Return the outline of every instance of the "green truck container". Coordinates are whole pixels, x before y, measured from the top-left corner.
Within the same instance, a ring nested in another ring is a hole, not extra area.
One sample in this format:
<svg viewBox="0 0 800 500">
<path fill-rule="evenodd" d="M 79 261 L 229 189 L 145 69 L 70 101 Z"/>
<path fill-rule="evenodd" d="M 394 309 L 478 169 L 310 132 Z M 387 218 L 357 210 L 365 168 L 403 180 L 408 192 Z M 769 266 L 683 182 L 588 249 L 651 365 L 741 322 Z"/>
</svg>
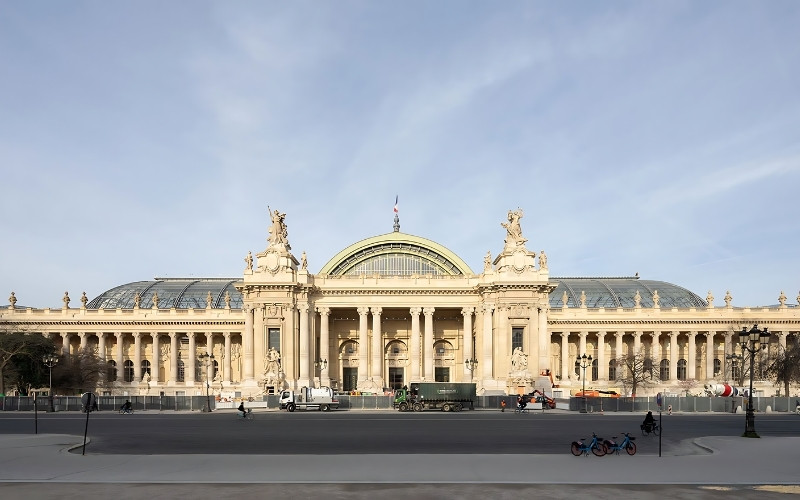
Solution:
<svg viewBox="0 0 800 500">
<path fill-rule="evenodd" d="M 401 411 L 422 411 L 426 409 L 439 409 L 443 411 L 460 411 L 465 408 L 474 409 L 474 402 L 476 398 L 476 383 L 426 382 L 417 382 L 396 391 L 393 407 Z"/>
</svg>

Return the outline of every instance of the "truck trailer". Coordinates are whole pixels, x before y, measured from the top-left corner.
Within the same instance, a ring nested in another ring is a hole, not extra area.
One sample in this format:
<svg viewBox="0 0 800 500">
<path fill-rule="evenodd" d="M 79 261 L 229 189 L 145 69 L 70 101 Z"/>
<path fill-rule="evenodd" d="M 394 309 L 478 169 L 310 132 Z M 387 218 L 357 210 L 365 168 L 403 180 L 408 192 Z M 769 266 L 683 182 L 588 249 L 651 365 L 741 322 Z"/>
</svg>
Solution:
<svg viewBox="0 0 800 500">
<path fill-rule="evenodd" d="M 438 409 L 442 411 L 460 411 L 465 408 L 474 409 L 474 402 L 476 398 L 476 383 L 426 382 L 416 382 L 397 390 L 394 397 L 393 407 L 401 411 L 422 411 L 426 409 Z"/>
<path fill-rule="evenodd" d="M 279 402 L 280 408 L 292 412 L 296 409 L 327 411 L 339 408 L 339 402 L 334 396 L 333 390 L 328 387 L 313 388 L 303 387 L 299 391 L 287 390 L 282 391 Z"/>
</svg>

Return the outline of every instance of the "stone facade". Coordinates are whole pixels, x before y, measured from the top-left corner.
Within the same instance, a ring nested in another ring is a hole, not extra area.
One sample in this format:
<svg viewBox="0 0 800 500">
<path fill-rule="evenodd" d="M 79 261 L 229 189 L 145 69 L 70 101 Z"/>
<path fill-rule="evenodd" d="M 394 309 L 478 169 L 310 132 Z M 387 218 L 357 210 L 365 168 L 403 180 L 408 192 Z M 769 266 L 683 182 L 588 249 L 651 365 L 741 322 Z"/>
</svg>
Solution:
<svg viewBox="0 0 800 500">
<path fill-rule="evenodd" d="M 584 290 L 572 302 L 553 293 L 559 283 L 550 278 L 546 254 L 529 251 L 520 224 L 522 210 L 508 212 L 505 244 L 493 260 L 488 252 L 479 275 L 456 255 L 433 241 L 400 232 L 397 217 L 394 232 L 360 241 L 338 253 L 316 275 L 308 272 L 304 251 L 299 262 L 291 252 L 284 214 L 274 211 L 266 248 L 254 256 L 248 251 L 242 278 L 233 285 L 241 296 L 241 307 L 231 307 L 231 295 L 226 292 L 224 306 L 214 307 L 210 291 L 203 307 L 165 307 L 156 292 L 144 302 L 138 292 L 131 307 L 92 307 L 84 293 L 80 308 L 70 308 L 68 293 L 61 309 L 18 308 L 13 292 L 7 308 L 0 309 L 0 330 L 23 329 L 54 337 L 65 353 L 89 347 L 110 364 L 103 391 L 114 394 L 204 394 L 207 383 L 213 393 L 252 396 L 288 388 L 323 385 L 341 390 L 379 393 L 416 381 L 475 381 L 483 394 L 529 392 L 535 388 L 560 391 L 564 395 L 585 388 L 622 391 L 612 361 L 620 355 L 639 351 L 657 360 L 662 382 L 639 391 L 640 395 L 688 390 L 696 379 L 695 393 L 705 385 L 735 379 L 738 330 L 756 323 L 773 333 L 768 351 L 795 341 L 800 327 L 800 307 L 788 305 L 782 291 L 776 307 L 733 307 L 729 293 L 721 307 L 714 306 L 710 291 L 703 306 L 663 308 L 658 289 L 644 301 L 638 290 L 631 307 L 590 307 Z M 575 359 L 583 353 L 593 356 L 584 381 Z M 773 384 L 760 380 L 756 385 L 773 394 Z"/>
</svg>

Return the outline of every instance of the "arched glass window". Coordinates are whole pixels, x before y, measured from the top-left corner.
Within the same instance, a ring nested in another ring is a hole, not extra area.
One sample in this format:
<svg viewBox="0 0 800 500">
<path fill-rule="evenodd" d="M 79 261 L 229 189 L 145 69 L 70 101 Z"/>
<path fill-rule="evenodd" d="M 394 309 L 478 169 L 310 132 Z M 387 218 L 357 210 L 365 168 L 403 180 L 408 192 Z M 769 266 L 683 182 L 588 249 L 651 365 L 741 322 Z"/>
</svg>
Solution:
<svg viewBox="0 0 800 500">
<path fill-rule="evenodd" d="M 408 356 L 408 351 L 404 342 L 397 340 L 389 342 L 386 348 L 386 356 L 389 366 L 404 366 Z"/>
<path fill-rule="evenodd" d="M 653 361 L 651 358 L 648 358 L 644 360 L 643 365 L 643 373 L 649 378 L 654 378 L 654 374 Z"/>
<path fill-rule="evenodd" d="M 616 362 L 615 360 L 611 360 L 610 362 L 609 360 L 608 371 L 608 378 L 611 382 L 612 381 L 616 380 L 616 375 L 617 367 Z"/>
<path fill-rule="evenodd" d="M 664 381 L 669 380 L 670 377 L 669 372 L 669 360 L 665 359 L 662 359 L 660 363 L 660 367 L 659 378 Z"/>
<path fill-rule="evenodd" d="M 178 372 L 177 376 L 178 378 L 178 382 L 183 382 L 185 379 L 185 365 L 183 360 L 178 360 Z"/>
<path fill-rule="evenodd" d="M 579 361 L 576 361 L 574 367 L 574 371 L 576 376 L 580 379 L 581 375 L 581 366 Z"/>
<path fill-rule="evenodd" d="M 687 361 L 684 359 L 679 359 L 677 365 L 677 376 L 678 380 L 686 380 L 687 376 Z"/>
<path fill-rule="evenodd" d="M 107 370 L 106 377 L 109 382 L 115 382 L 117 379 L 116 361 L 112 360 L 107 361 Z"/>
<path fill-rule="evenodd" d="M 145 374 L 149 374 L 152 375 L 151 370 L 151 366 L 150 361 L 144 359 L 141 363 L 141 370 L 143 378 Z"/>
<path fill-rule="evenodd" d="M 123 365 L 124 373 L 123 371 L 124 381 L 127 382 L 132 382 L 134 377 L 134 363 L 130 360 L 126 360 Z"/>
<path fill-rule="evenodd" d="M 434 343 L 434 366 L 444 366 L 453 364 L 454 356 L 454 350 L 452 344 L 445 340 L 440 340 Z"/>
<path fill-rule="evenodd" d="M 591 375 L 591 380 L 595 381 L 598 380 L 599 376 L 599 372 L 598 368 L 599 366 L 598 361 L 596 358 L 592 360 Z"/>
<path fill-rule="evenodd" d="M 737 381 L 741 379 L 741 370 L 739 364 L 738 359 L 734 358 L 731 361 L 731 378 L 735 381 Z"/>
<path fill-rule="evenodd" d="M 713 362 L 713 377 L 716 377 L 720 375 L 721 371 L 721 360 L 719 359 L 714 359 Z"/>
</svg>

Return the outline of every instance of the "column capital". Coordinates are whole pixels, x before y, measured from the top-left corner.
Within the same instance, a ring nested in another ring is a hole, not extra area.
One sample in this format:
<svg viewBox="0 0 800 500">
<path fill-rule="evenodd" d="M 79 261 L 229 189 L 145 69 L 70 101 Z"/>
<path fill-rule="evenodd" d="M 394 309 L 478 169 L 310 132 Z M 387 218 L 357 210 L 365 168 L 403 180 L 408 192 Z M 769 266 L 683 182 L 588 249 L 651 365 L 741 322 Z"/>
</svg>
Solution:
<svg viewBox="0 0 800 500">
<path fill-rule="evenodd" d="M 331 310 L 329 307 L 317 307 L 316 309 L 318 313 L 322 316 L 326 316 L 330 314 Z"/>
<path fill-rule="evenodd" d="M 170 338 L 171 339 L 175 339 L 177 335 L 177 333 L 175 332 L 169 332 L 168 334 Z"/>
<path fill-rule="evenodd" d="M 463 309 L 462 307 L 461 314 L 464 316 L 470 315 L 474 313 L 475 308 L 471 307 L 464 307 Z"/>
<path fill-rule="evenodd" d="M 114 336 L 118 339 L 120 339 L 122 337 L 123 333 L 121 332 L 114 332 Z"/>
<path fill-rule="evenodd" d="M 598 337 L 605 337 L 607 333 L 606 331 L 598 331 L 597 334 Z"/>
<path fill-rule="evenodd" d="M 431 307 L 427 307 L 423 309 L 423 312 L 425 316 L 431 316 L 434 314 L 435 310 L 435 308 Z"/>
<path fill-rule="evenodd" d="M 615 332 L 614 333 L 615 337 L 619 339 L 624 337 L 625 333 L 624 331 L 617 331 Z"/>
<path fill-rule="evenodd" d="M 371 307 L 370 309 L 374 317 L 375 316 L 380 316 L 382 313 L 382 307 Z"/>
<path fill-rule="evenodd" d="M 367 316 L 369 312 L 369 307 L 364 306 L 362 307 L 357 308 L 357 311 L 360 316 Z"/>
<path fill-rule="evenodd" d="M 232 334 L 231 332 L 227 331 L 222 333 L 225 339 L 230 339 Z"/>
<path fill-rule="evenodd" d="M 417 316 L 422 312 L 422 308 L 420 307 L 413 307 L 411 308 L 410 309 L 410 314 L 414 315 L 412 316 Z"/>
<path fill-rule="evenodd" d="M 297 305 L 298 310 L 303 313 L 308 313 L 310 309 L 310 308 L 309 304 L 305 303 L 302 303 Z"/>
<path fill-rule="evenodd" d="M 149 334 L 153 340 L 157 340 L 160 334 L 159 332 L 150 332 Z"/>
<path fill-rule="evenodd" d="M 585 339 L 588 335 L 588 331 L 580 331 L 579 334 L 580 337 Z"/>
<path fill-rule="evenodd" d="M 561 331 L 563 332 L 559 332 L 562 339 L 568 339 L 570 332 L 565 332 Z"/>
<path fill-rule="evenodd" d="M 482 304 L 482 310 L 485 314 L 489 314 L 493 312 L 495 308 L 495 305 L 487 303 Z"/>
</svg>

